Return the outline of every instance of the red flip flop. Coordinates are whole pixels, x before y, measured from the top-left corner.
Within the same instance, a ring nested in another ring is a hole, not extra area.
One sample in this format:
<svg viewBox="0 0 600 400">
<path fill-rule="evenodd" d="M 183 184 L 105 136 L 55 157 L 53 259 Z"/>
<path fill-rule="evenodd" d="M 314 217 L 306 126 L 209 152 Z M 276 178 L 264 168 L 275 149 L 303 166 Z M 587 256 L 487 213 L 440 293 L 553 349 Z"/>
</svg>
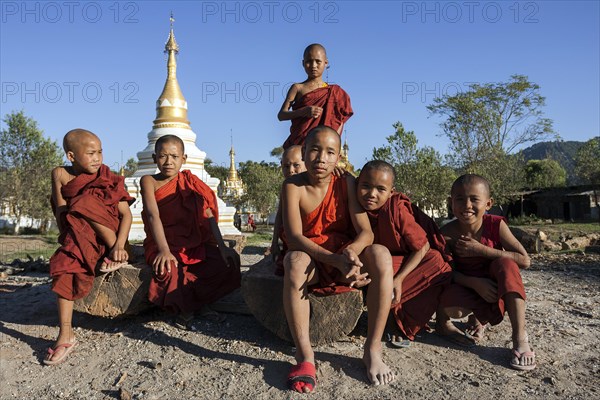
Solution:
<svg viewBox="0 0 600 400">
<path fill-rule="evenodd" d="M 108 273 L 113 272 L 128 264 L 127 262 L 118 262 L 110 260 L 108 257 L 105 257 L 101 266 L 99 269 L 99 272 L 104 273 Z M 112 266 L 108 266 L 112 263 L 115 264 Z"/>
<path fill-rule="evenodd" d="M 316 370 L 315 365 L 309 362 L 302 362 L 292 367 L 288 376 L 288 385 L 290 389 L 301 393 L 305 393 L 304 389 L 308 388 L 310 393 L 313 391 L 316 385 Z"/>
<path fill-rule="evenodd" d="M 78 345 L 78 341 L 76 339 L 74 342 L 68 343 L 59 344 L 51 348 L 47 348 L 47 355 L 50 355 L 50 359 L 44 359 L 42 364 L 49 365 L 55 365 L 64 362 L 69 355 Z M 56 359 L 51 359 L 52 355 L 54 355 L 60 347 L 65 349 L 63 354 L 60 358 Z"/>
</svg>

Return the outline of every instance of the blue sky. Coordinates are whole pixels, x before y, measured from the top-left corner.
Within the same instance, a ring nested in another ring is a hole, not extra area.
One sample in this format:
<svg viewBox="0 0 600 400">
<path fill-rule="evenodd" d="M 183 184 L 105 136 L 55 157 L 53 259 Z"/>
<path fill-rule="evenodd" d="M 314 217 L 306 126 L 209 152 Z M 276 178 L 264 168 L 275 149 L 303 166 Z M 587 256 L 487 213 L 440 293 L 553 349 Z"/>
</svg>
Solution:
<svg viewBox="0 0 600 400">
<path fill-rule="evenodd" d="M 383 145 L 397 120 L 416 133 L 420 146 L 432 146 L 444 154 L 449 143 L 440 135 L 439 119 L 429 116 L 426 107 L 437 96 L 465 89 L 469 82 L 481 83 L 507 81 L 512 74 L 522 74 L 541 86 L 541 92 L 546 98 L 545 115 L 554 120 L 556 130 L 564 140 L 584 141 L 600 134 L 600 14 L 598 1 L 434 1 L 372 2 L 350 1 L 265 1 L 233 2 L 209 1 L 101 1 L 45 2 L 1 1 L 0 46 L 1 115 L 20 110 L 37 120 L 46 135 L 60 142 L 68 130 L 79 126 L 96 132 L 103 141 L 106 163 L 114 168 L 145 148 L 155 114 L 155 102 L 162 90 L 166 76 L 166 56 L 162 53 L 168 35 L 170 11 L 174 13 L 176 38 L 179 44 L 178 79 L 188 103 L 188 115 L 197 138 L 197 144 L 214 162 L 227 166 L 231 130 L 238 160 L 271 160 L 269 150 L 282 144 L 289 132 L 289 121 L 279 122 L 276 116 L 290 83 L 306 79 L 301 64 L 303 47 L 316 41 L 326 46 L 330 64 L 328 81 L 339 84 L 349 93 L 355 113 L 346 125 L 351 162 L 359 168 L 371 156 L 373 148 Z"/>
</svg>

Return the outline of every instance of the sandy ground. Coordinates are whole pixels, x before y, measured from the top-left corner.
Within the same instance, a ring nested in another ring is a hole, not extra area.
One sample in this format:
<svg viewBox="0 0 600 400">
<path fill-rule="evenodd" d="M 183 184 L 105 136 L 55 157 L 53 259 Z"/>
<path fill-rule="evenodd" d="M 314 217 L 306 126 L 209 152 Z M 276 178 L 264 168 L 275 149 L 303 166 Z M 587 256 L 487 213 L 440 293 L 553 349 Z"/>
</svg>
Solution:
<svg viewBox="0 0 600 400">
<path fill-rule="evenodd" d="M 465 350 L 444 340 L 432 333 L 423 332 L 410 348 L 401 350 L 384 347 L 384 358 L 397 372 L 397 380 L 389 386 L 372 387 L 368 384 L 361 358 L 366 329 L 366 316 L 362 317 L 356 329 L 346 340 L 316 348 L 318 385 L 314 395 L 300 395 L 286 390 L 286 376 L 293 360 L 293 348 L 261 327 L 252 316 L 228 314 L 226 322 L 218 323 L 197 319 L 194 332 L 180 330 L 170 325 L 171 317 L 159 311 L 151 311 L 135 317 L 109 320 L 78 313 L 73 317 L 80 346 L 63 364 L 50 367 L 40 365 L 46 349 L 57 335 L 55 296 L 51 293 L 46 273 L 33 273 L 0 281 L 0 399 L 113 399 L 118 398 L 149 399 L 295 399 L 304 397 L 323 399 L 478 399 L 501 398 L 587 399 L 600 397 L 600 256 L 595 254 L 533 256 L 533 266 L 523 273 L 528 299 L 527 317 L 530 342 L 536 352 L 538 368 L 531 372 L 518 372 L 509 368 L 510 326 L 508 320 L 488 330 L 484 342 L 475 348 Z M 241 258 L 247 267 L 260 259 L 257 251 Z"/>
</svg>

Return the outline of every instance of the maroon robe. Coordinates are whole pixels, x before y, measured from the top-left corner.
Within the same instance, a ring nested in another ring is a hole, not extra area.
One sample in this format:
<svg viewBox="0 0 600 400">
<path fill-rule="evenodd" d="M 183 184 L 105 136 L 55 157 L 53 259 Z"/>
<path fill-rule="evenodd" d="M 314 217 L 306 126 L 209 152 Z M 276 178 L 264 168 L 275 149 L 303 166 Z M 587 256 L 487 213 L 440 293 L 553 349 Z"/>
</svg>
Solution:
<svg viewBox="0 0 600 400">
<path fill-rule="evenodd" d="M 471 310 L 482 324 L 489 323 L 496 325 L 502 321 L 505 311 L 503 296 L 512 292 L 517 293 L 521 298 L 526 299 L 525 292 L 518 264 L 512 259 L 505 257 L 492 260 L 481 257 L 461 257 L 455 256 L 454 270 L 469 276 L 492 279 L 497 284 L 498 298 L 497 302 L 491 303 L 487 302 L 473 290 L 458 284 L 453 284 L 447 287 L 441 297 L 441 306 L 446 307 L 461 307 Z M 504 217 L 486 214 L 483 217 L 482 233 L 480 242 L 489 247 L 502 250 L 499 232 L 501 222 L 505 221 Z"/>
<path fill-rule="evenodd" d="M 323 108 L 323 112 L 318 119 L 310 117 L 299 117 L 291 120 L 290 135 L 283 144 L 283 148 L 286 149 L 293 145 L 303 145 L 307 134 L 313 128 L 320 125 L 324 125 L 332 128 L 337 131 L 341 125 L 347 121 L 353 114 L 349 95 L 342 88 L 337 85 L 332 84 L 325 87 L 319 88 L 307 93 L 292 104 L 292 110 L 296 110 L 308 106 L 317 106 Z"/>
<path fill-rule="evenodd" d="M 420 250 L 426 243 L 430 242 L 430 249 L 425 255 L 417 267 L 406 276 L 402 283 L 401 299 L 399 304 L 392 304 L 392 311 L 398 326 L 405 336 L 412 340 L 417 332 L 425 326 L 437 308 L 442 290 L 450 283 L 452 270 L 447 261 L 450 257 L 445 254 L 445 241 L 434 221 L 409 201 L 407 197 L 400 193 L 394 193 L 380 209 L 368 212 L 369 218 L 374 234 L 374 243 L 383 245 L 389 249 L 393 259 L 394 276 L 398 273 L 402 266 L 405 258 L 411 253 Z"/>
<path fill-rule="evenodd" d="M 240 286 L 241 275 L 238 268 L 229 267 L 221 257 L 216 241 L 210 229 L 209 221 L 205 215 L 205 209 L 210 208 L 217 221 L 218 213 L 216 195 L 206 184 L 188 170 L 183 170 L 176 177 L 155 192 L 155 197 L 164 231 L 170 251 L 177 260 L 179 265 L 161 277 L 153 276 L 149 289 L 149 300 L 165 309 L 175 312 L 192 312 L 201 309 L 203 305 L 212 303 Z M 151 227 L 147 220 L 147 213 L 142 210 L 142 217 L 146 234 L 144 245 L 146 262 L 151 266 L 158 253 L 158 246 L 153 237 Z"/>
<path fill-rule="evenodd" d="M 106 165 L 102 165 L 96 174 L 80 174 L 61 188 L 61 193 L 67 204 L 67 211 L 61 215 L 64 230 L 59 238 L 60 247 L 50 259 L 50 274 L 52 278 L 52 290 L 60 296 L 68 300 L 75 300 L 86 296 L 91 290 L 95 274 L 95 267 L 107 250 L 104 244 L 96 234 L 88 220 L 92 221 L 108 228 L 117 233 L 120 221 L 118 207 L 119 202 L 124 201 L 131 203 L 135 200 L 127 192 L 123 184 L 124 178 L 113 173 Z"/>
</svg>

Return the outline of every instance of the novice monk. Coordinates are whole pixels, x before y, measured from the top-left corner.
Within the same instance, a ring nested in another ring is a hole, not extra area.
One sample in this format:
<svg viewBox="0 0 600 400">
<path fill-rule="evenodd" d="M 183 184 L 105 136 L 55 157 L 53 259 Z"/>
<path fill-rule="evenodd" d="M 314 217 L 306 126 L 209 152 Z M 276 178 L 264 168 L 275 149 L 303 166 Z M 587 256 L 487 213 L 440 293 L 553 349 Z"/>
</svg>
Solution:
<svg viewBox="0 0 600 400">
<path fill-rule="evenodd" d="M 107 253 L 102 269 L 112 271 L 127 263 L 128 257 L 125 246 L 132 220 L 128 202 L 133 202 L 133 198 L 129 196 L 123 185 L 124 178 L 112 173 L 108 167 L 102 164 L 102 148 L 100 140 L 95 134 L 83 129 L 75 129 L 68 132 L 63 139 L 63 145 L 66 155 L 72 166 L 56 167 L 52 172 L 52 190 L 51 201 L 60 234 L 59 239 L 61 246 L 50 259 L 50 274 L 52 278 L 52 290 L 58 295 L 59 335 L 54 346 L 48 349 L 48 354 L 42 362 L 47 365 L 62 363 L 78 344 L 72 330 L 73 301 L 87 295 L 92 287 L 97 263 Z"/>
<path fill-rule="evenodd" d="M 292 145 L 283 152 L 281 162 L 281 167 L 284 178 L 286 179 L 291 176 L 306 171 L 304 160 L 302 158 L 302 148 L 298 145 Z M 279 240 L 282 236 L 283 232 L 283 228 L 281 210 L 281 203 L 280 201 L 274 225 L 272 242 L 270 250 L 273 260 L 277 265 L 276 274 L 283 275 L 283 261 L 281 256 L 282 250 L 279 246 Z M 286 250 L 286 247 L 284 243 L 283 254 Z"/>
<path fill-rule="evenodd" d="M 527 333 L 525 329 L 525 292 L 519 268 L 529 268 L 530 260 L 524 248 L 515 238 L 502 217 L 486 214 L 493 204 L 488 181 L 479 175 L 469 174 L 460 177 L 453 183 L 451 191 L 452 211 L 456 218 L 441 229 L 455 258 L 453 280 L 455 284 L 450 285 L 441 296 L 441 307 L 437 315 L 437 329 L 444 333 L 458 330 L 448 318 L 462 318 L 472 311 L 479 322 L 484 325 L 489 322 L 493 325 L 499 324 L 502 320 L 506 309 L 511 320 L 513 349 L 510 366 L 519 370 L 532 370 L 536 366 L 534 353 L 529 346 Z"/>
<path fill-rule="evenodd" d="M 308 132 L 316 126 L 323 125 L 331 127 L 341 135 L 344 124 L 353 114 L 349 96 L 339 85 L 329 85 L 323 81 L 322 75 L 328 64 L 325 48 L 319 44 L 311 44 L 304 51 L 302 63 L 307 75 L 307 79 L 300 83 L 292 84 L 277 116 L 280 121 L 291 120 L 290 135 L 283 144 L 284 150 L 293 145 L 302 145 Z"/>
<path fill-rule="evenodd" d="M 374 235 L 374 243 L 383 245 L 391 252 L 393 262 L 387 268 L 393 268 L 394 278 L 393 283 L 392 316 L 402 335 L 412 341 L 416 333 L 425 326 L 435 312 L 439 302 L 439 297 L 444 287 L 450 283 L 452 271 L 447 261 L 448 257 L 445 253 L 445 242 L 433 220 L 412 204 L 404 194 L 394 192 L 395 171 L 391 165 L 383 161 L 375 160 L 365 164 L 357 180 L 357 191 L 358 201 L 367 212 Z M 399 340 L 400 333 L 395 327 L 389 330 L 397 334 L 390 334 L 388 340 L 393 347 L 408 347 L 411 341 Z"/>
<path fill-rule="evenodd" d="M 189 329 L 195 311 L 201 310 L 202 314 L 220 322 L 220 315 L 209 309 L 208 305 L 239 287 L 241 278 L 239 256 L 235 251 L 225 246 L 217 225 L 218 213 L 216 195 L 206 184 L 188 170 L 179 172 L 188 155 L 184 154 L 184 142 L 176 135 L 164 135 L 157 140 L 153 159 L 159 170 L 158 174 L 142 176 L 140 183 L 144 208 L 142 214 L 146 236 L 144 244 L 146 262 L 152 266 L 154 275 L 149 287 L 149 300 L 163 308 L 179 314 L 174 324 L 183 329 Z"/>
<path fill-rule="evenodd" d="M 389 253 L 383 246 L 370 246 L 373 237 L 366 214 L 360 208 L 355 195 L 354 178 L 349 176 L 337 177 L 331 173 L 339 160 L 340 138 L 336 131 L 328 127 L 320 126 L 310 131 L 304 145 L 304 155 L 307 171 L 290 177 L 284 183 L 282 190 L 282 207 L 285 238 L 289 249 L 284 258 L 285 273 L 284 277 L 283 300 L 286 317 L 296 349 L 296 365 L 292 368 L 288 378 L 289 387 L 299 392 L 311 392 L 316 384 L 316 374 L 314 354 L 309 337 L 310 304 L 307 296 L 309 291 L 317 291 L 323 294 L 341 293 L 370 283 L 366 299 L 369 312 L 367 340 L 365 344 L 363 360 L 366 366 L 369 379 L 374 385 L 391 383 L 395 375 L 382 359 L 381 337 L 383 333 L 391 301 L 393 276 L 391 268 L 387 268 L 385 257 L 390 258 Z"/>
</svg>

